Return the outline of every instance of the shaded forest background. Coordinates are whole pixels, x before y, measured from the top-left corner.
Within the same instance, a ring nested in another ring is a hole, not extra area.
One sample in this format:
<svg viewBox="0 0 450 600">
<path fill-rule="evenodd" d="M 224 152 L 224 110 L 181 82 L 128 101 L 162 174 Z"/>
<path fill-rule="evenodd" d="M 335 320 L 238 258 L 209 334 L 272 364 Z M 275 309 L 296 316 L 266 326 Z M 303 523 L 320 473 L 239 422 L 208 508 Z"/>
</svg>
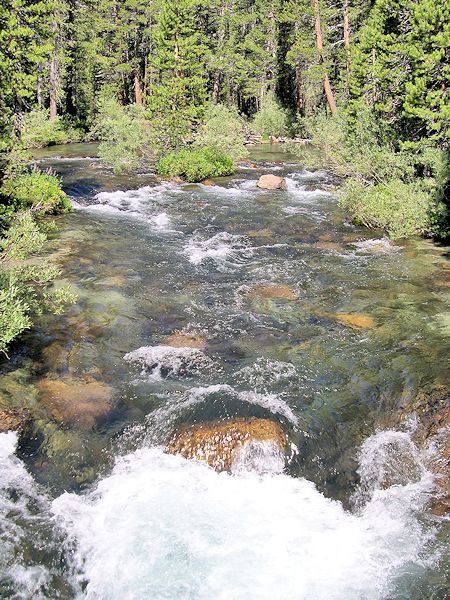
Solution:
<svg viewBox="0 0 450 600">
<path fill-rule="evenodd" d="M 355 114 L 368 107 L 387 126 L 385 135 L 399 142 L 417 143 L 424 141 L 447 148 L 449 140 L 449 67 L 450 9 L 446 0 L 341 0 L 149 0 L 4 0 L 0 9 L 0 105 L 1 133 L 4 147 L 13 130 L 21 131 L 21 115 L 37 108 L 46 109 L 51 120 L 60 116 L 72 125 L 86 131 L 92 127 L 104 97 L 116 97 L 123 106 L 134 103 L 146 107 L 149 118 L 165 118 L 175 127 L 195 126 L 202 119 L 207 102 L 233 105 L 242 115 L 251 116 L 260 109 L 268 93 L 272 92 L 291 117 L 291 134 L 304 134 L 299 117 L 309 117 L 324 109 L 334 113 L 345 107 Z"/>
</svg>

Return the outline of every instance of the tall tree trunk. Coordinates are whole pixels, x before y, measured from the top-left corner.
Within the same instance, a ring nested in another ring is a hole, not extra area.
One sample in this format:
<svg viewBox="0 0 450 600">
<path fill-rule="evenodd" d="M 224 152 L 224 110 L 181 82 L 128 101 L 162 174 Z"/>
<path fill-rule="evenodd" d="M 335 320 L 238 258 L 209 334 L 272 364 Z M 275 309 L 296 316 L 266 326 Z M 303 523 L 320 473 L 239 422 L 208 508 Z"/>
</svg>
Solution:
<svg viewBox="0 0 450 600">
<path fill-rule="evenodd" d="M 319 53 L 319 58 L 322 64 L 323 72 L 323 85 L 329 108 L 332 114 L 335 115 L 337 111 L 336 105 L 333 92 L 331 86 L 325 66 L 323 62 L 323 44 L 321 26 L 319 3 L 319 0 L 312 0 L 315 18 L 316 47 Z"/>
<path fill-rule="evenodd" d="M 347 90 L 347 94 L 349 94 L 349 85 L 351 64 L 350 49 L 350 32 L 349 9 L 349 0 L 344 0 L 343 5 L 343 33 L 344 43 L 346 58 L 346 70 Z"/>
<path fill-rule="evenodd" d="M 214 105 L 218 104 L 219 100 L 220 87 L 221 83 L 222 75 L 221 71 L 217 70 L 214 75 L 212 94 L 212 101 Z"/>
<path fill-rule="evenodd" d="M 37 96 L 37 101 L 39 109 L 41 109 L 43 105 L 42 86 L 42 84 L 41 65 L 38 65 L 37 84 L 37 91 L 36 89 Z"/>
<path fill-rule="evenodd" d="M 343 7 L 343 23 L 344 45 L 348 53 L 350 46 L 350 33 L 349 10 L 349 4 L 348 0 L 344 0 Z"/>
<path fill-rule="evenodd" d="M 301 67 L 298 63 L 295 68 L 295 82 L 296 104 L 297 109 L 302 115 L 304 110 L 304 103 L 305 105 L 302 87 L 302 72 Z"/>
<path fill-rule="evenodd" d="M 54 46 L 51 59 L 50 66 L 50 71 L 49 75 L 50 81 L 49 89 L 50 103 L 50 120 L 56 119 L 57 115 L 57 102 L 58 80 L 58 69 L 56 53 L 57 37 L 57 23 L 55 18 L 52 24 L 52 31 L 54 36 L 53 40 Z"/>
<path fill-rule="evenodd" d="M 217 52 L 222 53 L 226 33 L 225 14 L 227 6 L 227 1 L 222 0 L 219 10 L 219 19 L 216 37 L 217 38 L 216 45 Z M 221 85 L 223 80 L 223 71 L 219 66 L 215 71 L 213 78 L 212 100 L 213 104 L 217 104 L 219 102 Z M 219 60 L 223 61 L 223 56 L 219 55 Z"/>
<path fill-rule="evenodd" d="M 135 104 L 142 105 L 142 95 L 141 84 L 140 79 L 138 74 L 136 72 L 134 79 Z"/>
</svg>

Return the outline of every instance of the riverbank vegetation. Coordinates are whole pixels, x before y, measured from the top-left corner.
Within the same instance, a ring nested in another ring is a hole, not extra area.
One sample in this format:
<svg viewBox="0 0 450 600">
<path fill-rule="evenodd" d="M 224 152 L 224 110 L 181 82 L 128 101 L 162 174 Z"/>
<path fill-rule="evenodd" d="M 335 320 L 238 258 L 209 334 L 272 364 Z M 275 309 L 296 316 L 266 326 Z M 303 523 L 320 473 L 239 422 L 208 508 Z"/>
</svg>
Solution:
<svg viewBox="0 0 450 600">
<path fill-rule="evenodd" d="M 59 269 L 36 255 L 42 252 L 46 244 L 48 231 L 52 226 L 48 224 L 38 224 L 30 210 L 17 213 L 11 219 L 8 228 L 0 235 L 0 353 L 7 355 L 8 346 L 24 331 L 30 328 L 35 317 L 45 312 L 60 314 L 65 304 L 75 301 L 69 287 L 55 287 L 53 283 L 60 273 Z"/>
<path fill-rule="evenodd" d="M 0 354 L 8 355 L 8 348 L 17 337 L 32 326 L 35 317 L 46 312 L 60 315 L 65 305 L 74 301 L 74 297 L 69 288 L 56 286 L 55 281 L 60 274 L 59 269 L 48 262 L 41 254 L 47 249 L 47 233 L 55 228 L 53 223 L 43 219 L 44 215 L 68 212 L 71 208 L 70 201 L 62 189 L 58 178 L 53 174 L 29 167 L 27 156 L 22 151 L 9 154 L 3 170 L 3 180 L 0 189 Z"/>
<path fill-rule="evenodd" d="M 224 161 L 204 161 L 206 152 L 226 153 L 232 161 L 245 157 L 244 138 L 257 133 L 263 140 L 283 136 L 309 137 L 317 151 L 301 157 L 346 178 L 340 203 L 357 223 L 384 228 L 394 238 L 417 234 L 446 236 L 448 210 L 443 202 L 448 193 L 448 161 L 450 110 L 448 53 L 449 11 L 444 0 L 419 2 L 387 0 L 337 3 L 326 0 L 272 0 L 248 1 L 198 0 L 130 0 L 90 2 L 6 0 L 0 12 L 0 150 L 9 150 L 13 144 L 33 147 L 79 139 L 100 139 L 100 158 L 116 172 L 133 171 L 149 161 L 158 161 L 160 172 L 180 172 L 186 178 L 221 175 Z M 184 164 L 188 156 L 201 162 L 189 176 Z"/>
<path fill-rule="evenodd" d="M 160 175 L 171 177 L 181 177 L 185 179 L 189 182 L 199 182 L 210 177 L 230 175 L 234 170 L 234 164 L 232 158 L 228 155 L 220 151 L 215 147 L 202 147 L 204 148 L 185 149 L 175 152 L 170 153 L 160 160 L 157 165 L 157 170 Z"/>
</svg>

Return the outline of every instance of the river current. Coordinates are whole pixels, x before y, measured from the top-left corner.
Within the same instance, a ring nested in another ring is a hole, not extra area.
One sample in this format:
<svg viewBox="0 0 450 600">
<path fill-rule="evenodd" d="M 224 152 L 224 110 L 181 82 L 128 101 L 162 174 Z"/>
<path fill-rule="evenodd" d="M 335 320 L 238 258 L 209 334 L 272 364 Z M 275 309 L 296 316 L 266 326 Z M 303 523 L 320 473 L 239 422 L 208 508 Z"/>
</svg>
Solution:
<svg viewBox="0 0 450 600">
<path fill-rule="evenodd" d="M 52 236 L 49 258 L 62 269 L 61 283 L 70 284 L 79 299 L 62 317 L 42 317 L 9 362 L 2 365 L 0 392 L 20 406 L 32 407 L 36 418 L 32 437 L 18 444 L 16 433 L 0 434 L 0 598 L 40 599 L 363 600 L 446 598 L 444 520 L 426 509 L 437 488 L 428 467 L 430 448 L 417 448 L 412 439 L 413 417 L 401 427 L 380 427 L 402 399 L 404 405 L 426 385 L 445 383 L 449 330 L 445 250 L 421 239 L 392 243 L 383 234 L 348 224 L 333 195 L 335 183 L 327 173 L 307 170 L 291 155 L 271 147 L 255 148 L 235 176 L 216 180 L 216 186 L 159 181 L 151 172 L 117 177 L 99 164 L 93 145 L 75 145 L 40 152 L 38 162 L 58 172 L 76 210 L 56 219 L 60 231 Z M 286 463 L 266 446 L 228 472 L 218 473 L 203 464 L 164 453 L 164 443 L 178 425 L 234 417 L 265 417 L 280 423 L 291 442 L 292 453 Z M 255 186 L 263 172 L 286 176 L 288 191 L 264 191 Z M 200 348 L 175 347 L 165 342 L 175 333 L 206 340 Z M 54 407 L 55 393 L 73 398 L 73 404 Z"/>
</svg>

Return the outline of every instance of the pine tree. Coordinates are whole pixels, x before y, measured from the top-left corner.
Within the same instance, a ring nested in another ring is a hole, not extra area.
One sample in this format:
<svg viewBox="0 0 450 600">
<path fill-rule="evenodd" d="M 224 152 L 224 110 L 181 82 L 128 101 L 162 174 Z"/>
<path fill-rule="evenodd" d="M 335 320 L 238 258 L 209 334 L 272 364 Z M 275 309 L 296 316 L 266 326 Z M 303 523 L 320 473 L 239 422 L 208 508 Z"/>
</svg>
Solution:
<svg viewBox="0 0 450 600">
<path fill-rule="evenodd" d="M 405 53 L 411 63 L 411 79 L 405 82 L 405 96 L 403 104 L 404 113 L 409 122 L 412 129 L 412 136 L 416 139 L 426 137 L 427 143 L 435 142 L 445 147 L 450 147 L 450 70 L 449 51 L 450 29 L 450 7 L 448 3 L 431 0 L 423 0 L 419 3 L 412 3 L 411 10 L 411 28 L 405 37 Z"/>
<path fill-rule="evenodd" d="M 52 50 L 52 30 L 51 26 L 54 7 L 52 0 L 3 0 L 0 7 L 0 150 L 6 147 L 12 127 L 14 117 L 18 117 L 21 111 L 28 110 L 35 106 L 37 99 L 37 80 L 39 67 L 47 62 Z"/>
<path fill-rule="evenodd" d="M 448 61 L 448 41 L 450 33 L 450 10 L 444 2 L 428 0 L 418 3 L 413 0 L 376 0 L 366 23 L 360 31 L 359 40 L 353 51 L 352 93 L 355 107 L 361 99 L 375 111 L 378 115 L 393 127 L 400 138 L 416 141 L 427 137 L 445 146 L 449 143 L 450 97 L 450 69 Z"/>
<path fill-rule="evenodd" d="M 205 109 L 207 97 L 205 69 L 206 71 L 207 49 L 201 38 L 198 26 L 198 4 L 196 0 L 162 0 L 154 33 L 155 41 L 152 65 L 157 78 L 152 90 L 152 94 L 148 99 L 148 106 L 155 125 L 161 134 L 160 145 L 166 148 L 175 148 L 183 144 L 195 125 L 199 123 Z"/>
</svg>

